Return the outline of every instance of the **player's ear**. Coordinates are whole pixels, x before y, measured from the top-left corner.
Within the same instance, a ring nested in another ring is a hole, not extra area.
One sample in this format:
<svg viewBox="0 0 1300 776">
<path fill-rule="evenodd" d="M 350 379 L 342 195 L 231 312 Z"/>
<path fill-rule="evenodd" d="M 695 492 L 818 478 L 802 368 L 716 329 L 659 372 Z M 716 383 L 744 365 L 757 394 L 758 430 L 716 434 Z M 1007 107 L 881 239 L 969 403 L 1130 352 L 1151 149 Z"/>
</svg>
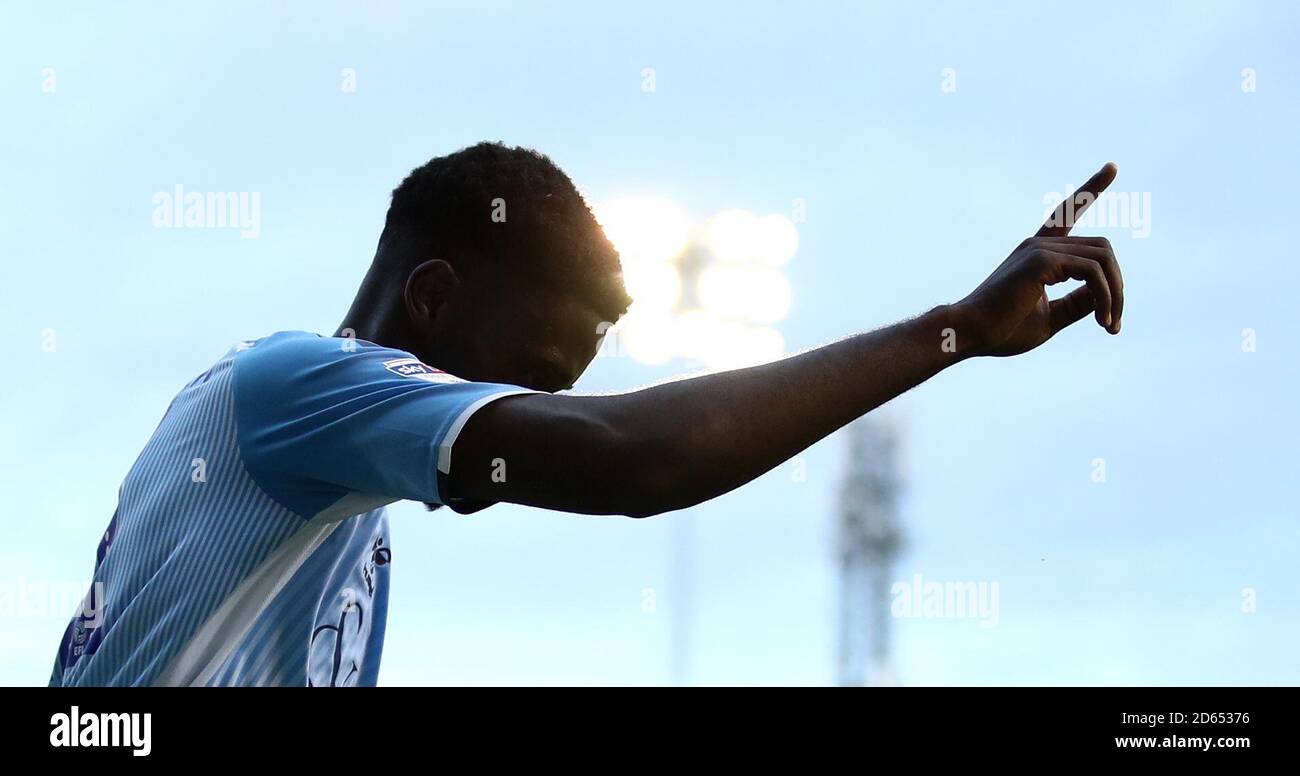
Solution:
<svg viewBox="0 0 1300 776">
<path fill-rule="evenodd" d="M 451 295 L 460 284 L 460 279 L 454 269 L 446 260 L 434 259 L 425 262 L 416 267 L 408 277 L 405 292 L 405 303 L 408 316 L 415 327 L 420 330 L 428 330 L 449 300 Z"/>
</svg>

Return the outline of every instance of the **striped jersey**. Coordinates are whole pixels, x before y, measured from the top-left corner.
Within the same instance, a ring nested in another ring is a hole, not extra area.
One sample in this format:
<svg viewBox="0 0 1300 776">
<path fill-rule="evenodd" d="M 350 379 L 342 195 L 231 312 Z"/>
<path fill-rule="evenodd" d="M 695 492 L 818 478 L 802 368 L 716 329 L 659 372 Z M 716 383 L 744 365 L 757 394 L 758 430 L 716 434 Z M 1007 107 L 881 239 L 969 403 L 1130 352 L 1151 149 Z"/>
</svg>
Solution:
<svg viewBox="0 0 1300 776">
<path fill-rule="evenodd" d="M 50 685 L 375 685 L 382 648 L 393 550 L 384 505 L 402 499 L 449 505 L 458 512 L 471 512 L 487 504 L 455 501 L 443 495 L 456 437 L 473 412 L 496 398 L 527 391 L 514 385 L 466 382 L 423 363 L 409 353 L 358 340 L 283 331 L 260 340 L 242 342 L 180 391 L 123 481 L 116 509 L 99 543 L 91 589 L 61 639 Z"/>
</svg>

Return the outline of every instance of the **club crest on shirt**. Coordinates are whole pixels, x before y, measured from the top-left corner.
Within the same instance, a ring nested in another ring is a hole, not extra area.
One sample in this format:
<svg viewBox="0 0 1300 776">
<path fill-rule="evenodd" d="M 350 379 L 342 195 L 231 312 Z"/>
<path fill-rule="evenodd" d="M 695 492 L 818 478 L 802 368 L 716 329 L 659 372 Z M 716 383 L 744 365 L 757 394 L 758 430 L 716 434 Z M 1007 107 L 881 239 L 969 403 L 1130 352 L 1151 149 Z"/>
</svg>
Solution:
<svg viewBox="0 0 1300 776">
<path fill-rule="evenodd" d="M 402 358 L 385 361 L 384 365 L 387 370 L 399 376 L 412 378 L 434 383 L 452 383 L 463 382 L 463 380 L 443 371 L 425 364 L 414 358 Z"/>
</svg>

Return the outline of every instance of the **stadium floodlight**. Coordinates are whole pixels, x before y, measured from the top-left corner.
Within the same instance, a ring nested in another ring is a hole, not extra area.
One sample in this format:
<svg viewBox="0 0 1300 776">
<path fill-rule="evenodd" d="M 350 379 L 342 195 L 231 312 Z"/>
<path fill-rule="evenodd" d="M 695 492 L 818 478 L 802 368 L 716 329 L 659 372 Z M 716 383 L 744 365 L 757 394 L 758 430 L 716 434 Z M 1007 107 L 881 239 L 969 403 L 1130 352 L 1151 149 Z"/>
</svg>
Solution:
<svg viewBox="0 0 1300 776">
<path fill-rule="evenodd" d="M 756 264 L 774 267 L 782 266 L 791 259 L 798 249 L 798 232 L 791 220 L 783 215 L 776 214 L 760 217 L 741 209 L 731 209 L 720 212 L 708 220 L 705 230 L 705 241 L 711 252 L 722 262 L 742 264 Z"/>
<path fill-rule="evenodd" d="M 757 324 L 771 324 L 784 319 L 790 308 L 792 293 L 788 279 L 781 271 L 773 268 L 750 265 L 716 264 L 703 270 L 698 280 L 697 289 L 705 310 L 721 318 Z"/>
<path fill-rule="evenodd" d="M 677 320 L 668 314 L 644 312 L 635 303 L 632 308 L 616 327 L 615 343 L 619 353 L 626 355 L 638 362 L 649 365 L 661 365 L 670 361 L 677 353 Z"/>
<path fill-rule="evenodd" d="M 676 309 L 681 298 L 682 288 L 681 276 L 675 266 L 665 261 L 648 260 L 646 261 L 629 261 L 624 264 L 624 282 L 628 292 L 636 302 L 639 312 L 670 314 Z"/>
<path fill-rule="evenodd" d="M 647 197 L 621 197 L 603 203 L 594 210 L 604 230 L 622 256 L 625 284 L 635 303 L 613 331 L 618 351 L 641 363 L 658 365 L 679 357 L 713 368 L 734 368 L 774 360 L 784 355 L 784 338 L 774 326 L 788 315 L 794 294 L 782 268 L 798 249 L 798 232 L 790 219 L 778 213 L 761 217 L 739 208 L 723 210 L 696 227 L 672 201 Z"/>
<path fill-rule="evenodd" d="M 683 357 L 720 369 L 744 367 L 777 359 L 784 355 L 784 340 L 779 331 L 770 327 L 760 327 L 718 318 L 702 311 L 690 311 L 677 320 L 678 351 Z"/>
<path fill-rule="evenodd" d="M 672 201 L 657 197 L 619 197 L 603 203 L 595 209 L 596 216 L 606 235 L 618 250 L 625 267 L 657 262 L 670 262 L 685 249 L 691 234 L 691 223 L 687 215 Z"/>
</svg>

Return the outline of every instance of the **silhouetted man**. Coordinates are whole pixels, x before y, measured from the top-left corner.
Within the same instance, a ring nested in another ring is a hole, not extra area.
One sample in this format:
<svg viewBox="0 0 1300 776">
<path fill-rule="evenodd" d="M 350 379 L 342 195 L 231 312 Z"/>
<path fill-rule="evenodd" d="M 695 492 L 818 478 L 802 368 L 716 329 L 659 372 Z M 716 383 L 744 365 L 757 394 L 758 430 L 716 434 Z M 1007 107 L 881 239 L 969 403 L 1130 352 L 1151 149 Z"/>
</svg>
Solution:
<svg viewBox="0 0 1300 776">
<path fill-rule="evenodd" d="M 374 260 L 336 337 L 287 331 L 239 344 L 179 393 L 122 484 L 117 510 L 100 544 L 93 587 L 63 639 L 50 684 L 375 684 L 381 654 L 391 556 L 384 505 L 405 498 L 468 513 L 500 500 L 570 512 L 648 517 L 700 503 L 748 482 L 854 419 L 965 358 L 1023 354 L 1090 313 L 1111 333 L 1119 333 L 1124 292 L 1119 267 L 1105 238 L 1069 237 L 1069 214 L 1077 215 L 1115 178 L 1116 167 L 1106 164 L 1035 237 L 1025 240 L 971 295 L 903 322 L 760 366 L 699 376 L 616 395 L 562 396 L 595 357 L 601 335 L 628 307 L 618 256 L 566 174 L 535 151 L 484 143 L 428 162 L 396 188 Z M 1049 302 L 1046 286 L 1073 279 L 1086 285 Z M 495 200 L 507 203 L 507 220 L 491 219 Z"/>
</svg>

